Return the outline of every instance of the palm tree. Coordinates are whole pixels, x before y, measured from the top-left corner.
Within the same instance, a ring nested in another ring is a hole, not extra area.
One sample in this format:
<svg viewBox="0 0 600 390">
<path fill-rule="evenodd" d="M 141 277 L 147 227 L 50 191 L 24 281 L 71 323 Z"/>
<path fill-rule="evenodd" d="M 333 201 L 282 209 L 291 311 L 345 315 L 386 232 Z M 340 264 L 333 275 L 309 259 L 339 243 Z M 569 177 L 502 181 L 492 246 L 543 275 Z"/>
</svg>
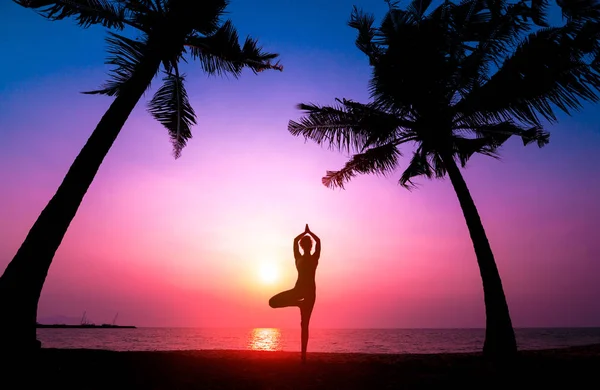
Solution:
<svg viewBox="0 0 600 390">
<path fill-rule="evenodd" d="M 256 73 L 268 69 L 283 70 L 278 63 L 270 64 L 278 55 L 262 51 L 256 40 L 248 37 L 241 46 L 236 30 L 231 22 L 222 20 L 228 0 L 189 1 L 183 0 L 14 0 L 21 6 L 33 9 L 51 21 L 72 17 L 84 28 L 96 24 L 115 30 L 130 29 L 138 35 L 134 39 L 111 31 L 107 39 L 110 57 L 108 63 L 114 65 L 111 79 L 99 90 L 88 93 L 115 96 L 114 100 L 70 168 L 56 193 L 41 213 L 23 243 L 0 279 L 0 312 L 4 316 L 0 322 L 0 347 L 39 347 L 35 326 L 38 301 L 52 260 L 62 240 L 101 164 L 130 114 L 161 68 L 164 72 L 163 82 L 150 101 L 148 110 L 167 130 L 172 141 L 176 159 L 191 136 L 191 129 L 196 117 L 185 90 L 185 75 L 180 73 L 178 64 L 188 56 L 198 61 L 202 70 L 210 75 L 230 74 L 237 78 L 245 67 Z"/>
<path fill-rule="evenodd" d="M 391 3 L 380 27 L 374 27 L 375 17 L 354 8 L 348 25 L 357 30 L 356 46 L 368 57 L 372 71 L 369 104 L 338 98 L 334 105 L 299 104 L 305 115 L 298 121 L 290 121 L 288 129 L 292 134 L 352 155 L 340 170 L 327 172 L 322 181 L 329 188 L 341 188 L 358 173 L 387 175 L 398 169 L 403 148 L 414 146 L 411 159 L 399 179 L 399 184 L 409 189 L 415 188 L 415 177 L 440 178 L 448 176 L 460 203 L 473 244 L 483 284 L 486 313 L 486 335 L 483 351 L 488 358 L 512 357 L 518 349 L 499 272 L 479 214 L 460 170 L 475 153 L 498 158 L 499 147 L 512 136 L 520 137 L 525 145 L 535 143 L 540 147 L 548 143 L 549 135 L 542 127 L 542 122 L 556 123 L 555 107 L 569 114 L 580 108 L 583 101 L 598 101 L 597 91 L 600 86 L 598 60 L 598 17 L 590 18 L 591 12 L 581 12 L 581 3 L 570 2 L 571 10 L 564 10 L 567 20 L 563 26 L 549 27 L 546 22 L 547 3 L 543 1 L 509 3 L 503 0 L 465 0 L 458 4 L 448 1 L 428 12 L 430 0 L 415 0 L 403 10 Z M 595 0 L 589 0 L 588 11 L 595 7 Z"/>
</svg>

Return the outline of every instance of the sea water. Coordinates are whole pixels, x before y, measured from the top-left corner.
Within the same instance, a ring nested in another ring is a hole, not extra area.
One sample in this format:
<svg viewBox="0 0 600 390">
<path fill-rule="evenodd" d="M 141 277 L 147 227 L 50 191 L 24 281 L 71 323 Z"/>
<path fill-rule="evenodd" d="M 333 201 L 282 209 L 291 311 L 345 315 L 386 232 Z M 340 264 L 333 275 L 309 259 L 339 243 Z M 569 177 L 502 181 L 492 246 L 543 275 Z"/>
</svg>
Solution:
<svg viewBox="0 0 600 390">
<path fill-rule="evenodd" d="M 300 351 L 300 329 L 257 328 L 253 329 L 243 328 L 137 328 L 135 329 L 38 329 L 37 333 L 45 348 L 75 348 L 104 349 L 120 351 L 139 350 L 187 350 L 210 349 L 231 350 Z M 311 329 L 310 333 L 309 350 L 314 352 L 399 353 L 433 353 L 481 351 L 485 333 L 484 329 Z M 519 348 L 524 350 L 554 348 L 600 343 L 600 328 L 528 328 L 515 330 Z"/>
</svg>

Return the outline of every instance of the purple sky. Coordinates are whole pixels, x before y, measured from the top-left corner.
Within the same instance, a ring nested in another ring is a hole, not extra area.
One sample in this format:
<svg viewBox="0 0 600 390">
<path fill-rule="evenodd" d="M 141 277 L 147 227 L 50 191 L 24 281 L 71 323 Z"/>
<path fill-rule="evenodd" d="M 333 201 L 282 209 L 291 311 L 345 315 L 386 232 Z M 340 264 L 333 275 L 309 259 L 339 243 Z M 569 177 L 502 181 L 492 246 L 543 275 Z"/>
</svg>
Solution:
<svg viewBox="0 0 600 390">
<path fill-rule="evenodd" d="M 368 62 L 354 46 L 354 32 L 346 25 L 353 3 L 383 16 L 385 2 L 257 1 L 250 4 L 234 0 L 230 15 L 243 36 L 249 33 L 260 39 L 266 49 L 280 53 L 285 72 L 245 73 L 240 80 L 207 78 L 192 63 L 185 66 L 189 96 L 199 116 L 194 136 L 178 161 L 173 159 L 166 132 L 145 110 L 146 97 L 134 111 L 92 185 L 55 258 L 41 298 L 39 318 L 61 315 L 79 318 L 85 309 L 91 321 L 110 322 L 117 311 L 120 322 L 144 326 L 296 326 L 298 313 L 270 309 L 266 301 L 273 294 L 293 286 L 295 279 L 291 242 L 307 222 L 323 240 L 323 253 L 317 276 L 318 296 L 312 323 L 315 327 L 479 327 L 484 325 L 482 288 L 473 249 L 456 196 L 448 180 L 434 181 L 420 180 L 421 188 L 410 193 L 397 185 L 399 174 L 388 178 L 360 177 L 341 191 L 327 189 L 319 182 L 326 169 L 339 168 L 347 157 L 295 138 L 287 133 L 287 121 L 301 116 L 294 106 L 301 102 L 332 103 L 337 96 L 367 101 Z M 580 114 L 551 127 L 551 144 L 542 149 L 512 141 L 505 146 L 502 161 L 475 156 L 464 173 L 480 212 L 498 262 L 515 326 L 600 326 L 600 208 L 596 203 L 600 198 L 598 106 L 589 106 Z M 0 47 L 6 58 L 0 65 L 0 269 L 5 268 L 112 99 L 78 93 L 98 87 L 106 78 L 104 33 L 99 27 L 81 31 L 72 21 L 49 22 L 9 1 L 0 5 Z"/>
</svg>

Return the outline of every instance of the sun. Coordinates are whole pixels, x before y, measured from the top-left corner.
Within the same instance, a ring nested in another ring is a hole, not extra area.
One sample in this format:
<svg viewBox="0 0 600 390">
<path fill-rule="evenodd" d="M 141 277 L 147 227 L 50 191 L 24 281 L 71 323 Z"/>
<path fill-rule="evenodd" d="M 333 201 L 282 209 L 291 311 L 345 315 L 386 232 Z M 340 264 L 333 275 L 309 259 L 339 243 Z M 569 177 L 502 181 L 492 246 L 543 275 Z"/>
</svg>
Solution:
<svg viewBox="0 0 600 390">
<path fill-rule="evenodd" d="M 259 276 L 262 282 L 265 283 L 273 283 L 278 280 L 279 274 L 277 267 L 273 264 L 270 264 L 266 263 L 268 264 L 263 264 L 259 269 Z"/>
</svg>

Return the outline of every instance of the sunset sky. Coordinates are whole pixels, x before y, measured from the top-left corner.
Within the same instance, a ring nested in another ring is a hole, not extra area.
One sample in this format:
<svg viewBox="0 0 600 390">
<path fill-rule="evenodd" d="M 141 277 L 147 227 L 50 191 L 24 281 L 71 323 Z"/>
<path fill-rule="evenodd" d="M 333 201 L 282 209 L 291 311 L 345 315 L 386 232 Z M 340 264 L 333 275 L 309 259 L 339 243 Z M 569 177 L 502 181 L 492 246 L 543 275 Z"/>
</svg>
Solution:
<svg viewBox="0 0 600 390">
<path fill-rule="evenodd" d="M 141 326 L 288 327 L 300 324 L 297 309 L 269 309 L 268 297 L 293 286 L 296 275 L 292 253 L 292 239 L 303 230 L 306 222 L 324 243 L 317 275 L 317 299 L 311 326 L 334 328 L 373 327 L 483 327 L 484 319 L 482 288 L 472 244 L 455 194 L 448 180 L 420 180 L 421 188 L 410 193 L 397 184 L 399 174 L 385 178 L 362 176 L 350 183 L 345 191 L 328 189 L 320 183 L 325 170 L 340 168 L 346 157 L 289 135 L 286 123 L 302 114 L 294 107 L 299 102 L 332 103 L 337 96 L 368 102 L 369 61 L 354 46 L 355 31 L 345 25 L 354 3 L 382 17 L 387 7 L 383 1 L 234 1 L 228 10 L 241 35 L 259 38 L 265 49 L 280 53 L 285 72 L 246 73 L 238 80 L 204 76 L 193 62 L 186 65 L 188 93 L 199 117 L 194 136 L 178 161 L 173 158 L 166 130 L 145 111 L 150 92 L 137 106 L 98 173 L 52 264 L 39 306 L 39 318 L 80 317 L 85 310 L 90 321 L 109 323 L 118 311 L 119 323 Z M 464 173 L 494 249 L 515 327 L 600 325 L 600 134 L 598 106 L 589 106 L 580 114 L 549 128 L 552 142 L 542 150 L 513 140 L 504 147 L 502 160 L 474 157 Z M 71 20 L 51 22 L 7 0 L 0 5 L 0 97 L 0 272 L 9 263 L 38 215 L 57 188 L 67 170 L 113 98 L 83 95 L 79 92 L 94 89 L 106 80 L 104 29 L 81 29 Z M 263 267 L 276 275 L 274 282 L 260 278 Z"/>
</svg>

